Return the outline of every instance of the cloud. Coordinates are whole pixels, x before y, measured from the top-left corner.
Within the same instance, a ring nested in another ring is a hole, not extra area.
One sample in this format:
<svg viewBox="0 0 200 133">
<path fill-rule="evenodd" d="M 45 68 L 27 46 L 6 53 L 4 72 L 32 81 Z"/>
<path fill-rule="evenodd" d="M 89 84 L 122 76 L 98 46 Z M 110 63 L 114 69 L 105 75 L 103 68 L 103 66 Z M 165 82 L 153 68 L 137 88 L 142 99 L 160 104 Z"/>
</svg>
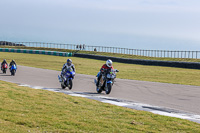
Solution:
<svg viewBox="0 0 200 133">
<path fill-rule="evenodd" d="M 1 30 L 0 37 L 3 32 L 11 33 L 14 35 L 20 33 L 30 37 L 39 36 L 42 38 L 45 36 L 51 36 L 51 34 L 55 34 L 58 36 L 52 35 L 52 37 L 63 36 L 57 40 L 64 38 L 63 35 L 67 34 L 66 36 L 72 32 L 75 37 L 71 36 L 76 42 L 76 35 L 81 32 L 87 34 L 86 36 L 94 35 L 93 42 L 99 42 L 98 36 L 106 34 L 112 35 L 113 34 L 120 34 L 117 37 L 115 42 L 120 42 L 120 36 L 133 36 L 137 35 L 142 36 L 156 37 L 185 39 L 200 40 L 198 35 L 200 34 L 200 19 L 199 15 L 200 11 L 200 1 L 194 0 L 118 0 L 48 0 L 19 0 L 15 1 L 11 0 L 2 0 L 0 6 L 0 17 L 1 15 L 0 28 Z M 103 37 L 101 42 L 108 41 L 109 37 Z M 72 38 L 70 42 L 74 42 Z"/>
</svg>

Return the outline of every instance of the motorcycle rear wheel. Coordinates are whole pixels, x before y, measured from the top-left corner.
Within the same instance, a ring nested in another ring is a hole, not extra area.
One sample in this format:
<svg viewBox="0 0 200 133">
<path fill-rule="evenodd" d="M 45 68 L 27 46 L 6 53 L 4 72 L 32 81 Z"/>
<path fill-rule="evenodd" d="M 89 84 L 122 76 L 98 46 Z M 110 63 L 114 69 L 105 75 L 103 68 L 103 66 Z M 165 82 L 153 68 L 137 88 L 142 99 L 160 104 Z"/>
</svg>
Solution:
<svg viewBox="0 0 200 133">
<path fill-rule="evenodd" d="M 15 76 L 15 70 L 12 70 L 11 72 L 11 76 Z"/>
<path fill-rule="evenodd" d="M 6 73 L 6 70 L 4 68 L 3 73 Z"/>
</svg>

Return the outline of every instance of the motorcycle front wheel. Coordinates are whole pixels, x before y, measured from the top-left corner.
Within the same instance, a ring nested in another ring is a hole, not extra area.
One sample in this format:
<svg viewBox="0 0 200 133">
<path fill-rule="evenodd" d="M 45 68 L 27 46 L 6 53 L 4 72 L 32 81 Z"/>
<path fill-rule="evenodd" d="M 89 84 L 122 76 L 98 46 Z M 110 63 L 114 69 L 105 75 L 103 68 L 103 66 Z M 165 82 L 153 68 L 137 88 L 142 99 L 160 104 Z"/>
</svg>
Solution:
<svg viewBox="0 0 200 133">
<path fill-rule="evenodd" d="M 105 90 L 106 94 L 109 94 L 110 93 L 112 88 L 112 84 L 110 83 L 107 84 L 107 89 Z"/>
<path fill-rule="evenodd" d="M 69 83 L 68 87 L 71 91 L 73 84 L 72 80 L 69 80 Z"/>
<path fill-rule="evenodd" d="M 61 84 L 61 88 L 64 89 L 67 87 Z"/>
</svg>

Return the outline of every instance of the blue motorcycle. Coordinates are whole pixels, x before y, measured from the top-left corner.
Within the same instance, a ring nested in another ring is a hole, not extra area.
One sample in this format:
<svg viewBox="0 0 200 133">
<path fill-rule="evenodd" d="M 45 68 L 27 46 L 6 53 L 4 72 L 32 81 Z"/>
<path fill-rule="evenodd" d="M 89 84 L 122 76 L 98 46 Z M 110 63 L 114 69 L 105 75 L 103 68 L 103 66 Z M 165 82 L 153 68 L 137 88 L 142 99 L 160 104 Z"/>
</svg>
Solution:
<svg viewBox="0 0 200 133">
<path fill-rule="evenodd" d="M 17 70 L 17 66 L 16 65 L 12 65 L 10 68 L 11 76 L 15 76 L 16 70 Z"/>
<path fill-rule="evenodd" d="M 102 75 L 99 82 L 98 86 L 96 86 L 96 89 L 97 93 L 101 93 L 103 91 L 107 92 L 105 93 L 108 94 L 111 92 L 112 87 L 114 83 L 114 79 L 116 78 L 116 73 L 120 71 L 116 69 L 114 70 L 111 69 L 105 70 L 106 69 L 102 70 Z M 100 71 L 97 75 L 97 80 L 95 80 L 95 84 L 97 82 L 99 75 L 100 77 Z"/>
<path fill-rule="evenodd" d="M 58 74 L 59 83 L 60 81 L 62 89 L 65 89 L 67 86 L 71 91 L 73 84 L 72 80 L 74 79 L 75 73 L 70 67 L 69 69 L 67 69 L 64 73 L 63 71 L 63 75 L 62 73 L 60 77 Z"/>
</svg>

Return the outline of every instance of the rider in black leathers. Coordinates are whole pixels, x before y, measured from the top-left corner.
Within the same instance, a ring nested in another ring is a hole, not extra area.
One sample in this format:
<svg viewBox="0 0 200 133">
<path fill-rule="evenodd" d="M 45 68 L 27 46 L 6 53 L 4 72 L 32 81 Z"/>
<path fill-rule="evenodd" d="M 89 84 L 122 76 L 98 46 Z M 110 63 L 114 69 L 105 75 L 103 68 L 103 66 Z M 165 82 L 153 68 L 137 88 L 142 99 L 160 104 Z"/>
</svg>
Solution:
<svg viewBox="0 0 200 133">
<path fill-rule="evenodd" d="M 16 62 L 13 60 L 12 60 L 9 65 L 10 69 L 12 65 L 16 65 L 17 68 Z"/>
</svg>

